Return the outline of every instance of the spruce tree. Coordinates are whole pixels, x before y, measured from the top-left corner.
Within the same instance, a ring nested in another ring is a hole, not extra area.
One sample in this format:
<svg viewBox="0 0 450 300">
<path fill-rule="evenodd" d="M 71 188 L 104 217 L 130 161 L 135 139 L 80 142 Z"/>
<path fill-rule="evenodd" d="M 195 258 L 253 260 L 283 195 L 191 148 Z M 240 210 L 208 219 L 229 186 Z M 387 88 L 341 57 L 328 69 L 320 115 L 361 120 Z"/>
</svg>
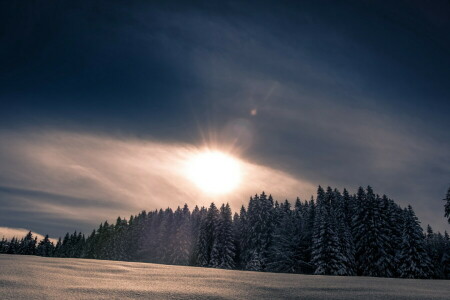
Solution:
<svg viewBox="0 0 450 300">
<path fill-rule="evenodd" d="M 381 199 L 375 195 L 371 187 L 369 185 L 365 194 L 361 187 L 358 189 L 357 204 L 357 210 L 354 217 L 353 228 L 353 235 L 355 239 L 357 268 L 359 275 L 368 276 L 372 276 L 391 277 L 390 267 L 392 263 L 392 259 L 387 248 L 389 241 L 389 237 L 384 230 L 387 226 L 381 216 Z"/>
<path fill-rule="evenodd" d="M 49 240 L 49 236 L 47 234 L 39 243 L 36 249 L 36 255 L 47 257 L 52 256 L 53 254 L 54 247 L 52 242 Z"/>
<path fill-rule="evenodd" d="M 348 275 L 345 263 L 345 258 L 341 251 L 340 243 L 336 225 L 336 218 L 333 207 L 334 195 L 330 187 L 327 189 L 327 193 L 324 192 L 323 188 L 319 186 L 317 194 L 316 214 L 315 218 L 313 240 L 312 263 L 315 267 L 315 274 L 320 275 Z"/>
<path fill-rule="evenodd" d="M 175 233 L 174 218 L 174 214 L 172 208 L 167 208 L 164 212 L 162 216 L 162 221 L 160 226 L 156 256 L 156 262 L 161 263 L 170 263 L 170 259 L 173 255 L 173 250 L 171 243 L 174 238 Z"/>
<path fill-rule="evenodd" d="M 226 206 L 222 204 L 220 211 L 216 229 L 216 236 L 214 240 L 211 252 L 211 257 L 210 266 L 217 268 L 231 269 L 234 268 L 235 251 L 234 242 L 233 229 L 232 225 L 231 210 L 229 205 L 227 202 Z"/>
<path fill-rule="evenodd" d="M 407 206 L 409 207 L 404 209 L 404 217 L 402 237 L 401 248 L 399 255 L 399 263 L 400 261 L 399 274 L 401 278 L 428 278 L 431 276 L 430 261 L 425 246 L 423 232 L 419 222 L 411 206 Z"/>
<path fill-rule="evenodd" d="M 353 238 L 351 234 L 350 227 L 348 223 L 347 214 L 349 214 L 349 199 L 348 194 L 346 190 L 344 190 L 344 196 L 335 188 L 334 194 L 337 204 L 335 209 L 335 213 L 337 225 L 337 231 L 339 239 L 341 252 L 344 257 L 345 270 L 342 275 L 352 276 L 356 274 L 356 265 L 354 256 L 355 254 L 354 243 Z"/>
<path fill-rule="evenodd" d="M 281 218 L 274 231 L 273 237 L 273 241 L 271 249 L 270 262 L 268 266 L 268 270 L 276 272 L 299 273 L 307 273 L 311 268 L 306 259 L 306 254 L 308 246 L 306 242 L 305 232 L 303 230 L 304 223 L 303 218 L 302 204 L 297 201 L 295 207 L 295 211 L 291 211 L 290 204 L 287 200 L 279 207 Z"/>
<path fill-rule="evenodd" d="M 191 248 L 190 255 L 189 264 L 194 266 L 198 265 L 198 244 L 199 236 L 200 232 L 201 222 L 206 212 L 206 210 L 203 206 L 200 210 L 196 205 L 191 215 Z"/>
<path fill-rule="evenodd" d="M 442 278 L 446 279 L 450 279 L 450 239 L 448 234 L 445 230 L 445 235 L 443 239 L 442 246 L 441 264 L 442 270 Z"/>
<path fill-rule="evenodd" d="M 358 275 L 391 277 L 396 276 L 411 278 L 450 278 L 450 243 L 448 234 L 434 233 L 430 226 L 425 237 L 411 207 L 404 211 L 385 195 L 378 197 L 369 186 L 366 192 L 360 187 L 357 194 L 352 196 L 344 189 L 343 194 L 328 187 L 326 192 L 319 186 L 316 201 L 302 202 L 298 197 L 292 210 L 289 201 L 278 203 L 264 193 L 250 198 L 247 211 L 243 205 L 239 214 L 235 213 L 233 219 L 229 205 L 222 205 L 219 211 L 213 202 L 209 209 L 196 207 L 191 214 L 186 204 L 174 212 L 170 208 L 149 212 L 143 211 L 127 220 L 119 217 L 112 226 L 106 221 L 86 239 L 81 232 L 68 233 L 53 246 L 47 235 L 39 244 L 30 231 L 22 240 L 14 238 L 10 241 L 3 238 L 0 242 L 0 253 L 19 254 L 35 254 L 45 256 L 73 257 L 141 261 L 231 269 L 235 268 L 260 271 L 327 274 L 334 275 L 354 275 L 356 270 Z"/>
<path fill-rule="evenodd" d="M 174 224 L 175 228 L 175 234 L 173 240 L 173 251 L 171 259 L 171 263 L 181 265 L 187 265 L 189 262 L 191 247 L 191 239 L 192 241 L 191 232 L 191 227 L 190 219 L 191 215 L 187 204 L 185 204 L 182 210 L 180 209 L 177 210 L 174 217 L 175 221 Z"/>
<path fill-rule="evenodd" d="M 218 210 L 214 203 L 211 203 L 205 217 L 202 219 L 200 229 L 199 238 L 197 242 L 198 255 L 197 260 L 199 266 L 206 267 L 211 266 L 211 253 L 216 237 L 216 231 L 219 215 Z"/>
<path fill-rule="evenodd" d="M 0 242 L 0 253 L 6 253 L 7 249 L 7 245 L 8 243 L 7 238 L 6 240 L 4 236 L 3 236 L 1 241 Z"/>
<path fill-rule="evenodd" d="M 445 211 L 444 215 L 448 220 L 449 225 L 450 223 L 450 186 L 447 192 L 446 197 L 442 200 L 446 201 L 444 205 L 444 209 Z"/>
<path fill-rule="evenodd" d="M 37 241 L 36 240 L 33 236 L 31 231 L 29 231 L 27 235 L 22 239 L 19 245 L 19 254 L 26 255 L 33 255 L 35 254 L 36 246 Z"/>
<path fill-rule="evenodd" d="M 15 237 L 13 237 L 9 243 L 7 249 L 6 253 L 9 254 L 20 254 L 19 248 L 20 250 L 20 245 L 18 239 Z"/>
<path fill-rule="evenodd" d="M 55 248 L 53 254 L 54 257 L 62 257 L 62 241 L 60 236 L 55 246 Z"/>
<path fill-rule="evenodd" d="M 238 220 L 238 222 L 234 222 L 235 234 L 235 241 L 237 245 L 236 250 L 237 248 L 236 264 L 239 269 L 243 269 L 246 265 L 247 261 L 246 258 L 249 257 L 248 236 L 248 221 L 247 212 L 244 206 L 242 204 L 240 211 L 239 218 L 234 220 Z"/>
</svg>

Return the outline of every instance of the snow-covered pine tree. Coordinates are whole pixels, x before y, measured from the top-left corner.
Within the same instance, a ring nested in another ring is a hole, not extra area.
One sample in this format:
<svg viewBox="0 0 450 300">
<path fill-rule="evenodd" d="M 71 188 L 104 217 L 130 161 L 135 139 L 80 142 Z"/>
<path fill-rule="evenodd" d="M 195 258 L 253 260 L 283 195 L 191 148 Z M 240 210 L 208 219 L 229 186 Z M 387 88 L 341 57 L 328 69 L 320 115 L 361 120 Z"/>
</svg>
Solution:
<svg viewBox="0 0 450 300">
<path fill-rule="evenodd" d="M 94 229 L 91 234 L 90 234 L 86 240 L 86 242 L 82 257 L 85 258 L 94 258 L 95 244 L 96 234 L 96 230 Z M 59 249 L 61 245 L 61 239 L 60 237 L 55 247 L 55 253 L 58 253 Z"/>
<path fill-rule="evenodd" d="M 443 199 L 445 202 L 444 206 L 445 212 L 444 214 L 447 219 L 448 219 L 448 223 L 450 224 L 450 187 L 449 187 L 445 198 Z"/>
<path fill-rule="evenodd" d="M 436 235 L 430 225 L 427 225 L 427 229 L 425 237 L 425 245 L 429 258 L 430 258 L 432 274 L 432 278 L 439 279 L 445 279 L 444 268 L 444 264 L 442 263 L 442 259 L 444 255 L 445 251 L 445 240 L 442 234 L 438 233 Z"/>
<path fill-rule="evenodd" d="M 307 246 L 305 242 L 305 237 L 302 228 L 304 223 L 302 219 L 302 204 L 299 205 L 296 201 L 296 208 L 293 212 L 290 207 L 290 203 L 286 200 L 279 208 L 281 217 L 278 226 L 274 229 L 273 238 L 270 255 L 270 262 L 268 265 L 268 270 L 276 272 L 301 273 L 307 273 L 311 267 L 306 260 L 306 254 Z"/>
<path fill-rule="evenodd" d="M 314 225 L 312 259 L 312 263 L 316 268 L 314 273 L 318 275 L 347 275 L 347 269 L 345 265 L 345 258 L 341 251 L 338 235 L 336 231 L 336 218 L 332 205 L 334 194 L 330 187 L 328 188 L 326 194 L 321 186 L 319 186 L 316 201 L 316 213 Z"/>
<path fill-rule="evenodd" d="M 191 226 L 190 219 L 191 215 L 187 204 L 185 204 L 182 210 L 178 210 L 175 214 L 175 222 L 176 230 L 173 242 L 173 247 L 174 247 L 171 259 L 171 264 L 183 265 L 187 265 L 189 262 L 191 247 L 191 239 L 192 241 L 191 232 Z"/>
<path fill-rule="evenodd" d="M 102 222 L 100 225 L 97 231 L 95 245 L 94 259 L 105 259 L 105 256 L 103 252 L 104 247 L 105 243 L 106 230 L 108 230 L 103 227 L 106 226 L 110 227 L 109 226 L 107 222 L 105 222 L 105 226 Z M 67 233 L 63 240 L 61 248 L 61 252 L 64 256 L 62 257 L 67 257 L 67 254 L 69 246 L 69 234 Z"/>
<path fill-rule="evenodd" d="M 54 252 L 53 253 L 53 257 L 61 257 L 61 253 L 62 243 L 61 237 L 60 236 L 55 246 Z"/>
<path fill-rule="evenodd" d="M 177 262 L 180 250 L 181 250 L 182 253 L 181 247 L 179 243 L 178 236 L 181 225 L 182 221 L 183 223 L 183 218 L 182 211 L 180 206 L 179 205 L 175 211 L 174 210 L 173 218 L 172 227 L 171 229 L 173 233 L 173 235 L 170 239 L 167 244 L 167 247 L 171 249 L 170 256 L 167 257 L 167 263 L 170 264 L 178 264 Z"/>
<path fill-rule="evenodd" d="M 338 233 L 341 250 L 341 252 L 345 259 L 345 263 L 346 269 L 344 273 L 349 276 L 354 276 L 356 273 L 356 265 L 354 256 L 355 252 L 353 238 L 351 234 L 350 227 L 348 223 L 347 215 L 349 212 L 349 196 L 346 190 L 344 190 L 344 197 L 336 188 L 334 191 L 334 195 L 337 203 L 335 213 Z"/>
<path fill-rule="evenodd" d="M 304 211 L 304 206 L 299 197 L 297 197 L 294 205 L 294 210 L 300 214 L 303 214 L 304 213 L 303 209 Z M 286 201 L 289 201 L 287 200 L 285 200 L 285 205 L 286 203 Z"/>
<path fill-rule="evenodd" d="M 273 207 L 274 204 L 271 196 L 268 197 L 263 191 L 260 197 L 256 196 L 250 201 L 248 211 L 248 249 L 249 253 L 246 265 L 246 270 L 260 271 L 264 271 L 267 265 L 269 256 L 269 249 L 271 246 L 272 241 L 273 221 L 274 216 Z"/>
<path fill-rule="evenodd" d="M 357 210 L 354 217 L 353 228 L 353 234 L 355 241 L 355 249 L 358 274 L 365 276 L 372 276 L 391 277 L 390 266 L 393 262 L 392 257 L 390 257 L 387 248 L 389 241 L 389 236 L 386 235 L 385 229 L 388 225 L 383 223 L 380 210 L 381 206 L 381 199 L 375 195 L 371 187 L 369 185 L 365 194 L 361 187 L 358 189 L 357 203 Z"/>
<path fill-rule="evenodd" d="M 9 254 L 20 254 L 19 251 L 20 244 L 19 243 L 18 239 L 15 237 L 13 237 L 9 243 L 7 249 L 6 253 Z"/>
<path fill-rule="evenodd" d="M 232 224 L 233 236 L 234 246 L 235 252 L 234 263 L 235 267 L 233 268 L 240 268 L 239 260 L 241 251 L 240 246 L 240 235 L 238 231 L 238 229 L 240 226 L 240 222 L 241 222 L 239 214 L 236 211 L 233 216 Z"/>
<path fill-rule="evenodd" d="M 8 240 L 3 236 L 1 241 L 0 242 L 0 253 L 6 253 L 7 249 Z"/>
<path fill-rule="evenodd" d="M 36 255 L 47 257 L 52 256 L 53 254 L 54 247 L 52 242 L 49 240 L 49 236 L 47 234 L 39 243 L 36 249 Z"/>
<path fill-rule="evenodd" d="M 156 256 L 156 261 L 159 263 L 170 263 L 170 258 L 173 252 L 173 248 L 171 247 L 171 243 L 174 238 L 175 233 L 174 218 L 174 214 L 172 208 L 167 208 L 164 212 L 162 217 L 162 221 L 160 227 L 158 240 L 159 244 L 157 245 Z"/>
<path fill-rule="evenodd" d="M 147 217 L 147 212 L 143 211 L 137 215 L 131 216 L 128 222 L 128 226 L 126 230 L 126 252 L 128 257 L 130 261 L 150 261 L 154 262 L 156 256 L 155 251 L 155 247 L 152 246 L 147 248 L 147 243 L 154 242 L 154 238 L 147 238 L 150 230 L 146 230 L 149 222 L 153 225 L 154 220 L 159 214 L 159 212 L 163 213 L 162 208 L 158 211 L 154 210 L 151 220 Z M 147 251 L 148 249 L 152 249 L 152 254 L 148 254 Z M 154 260 L 147 260 L 151 258 Z"/>
<path fill-rule="evenodd" d="M 112 249 L 111 250 L 112 259 L 117 260 L 127 260 L 128 256 L 126 252 L 126 237 L 125 237 L 127 225 L 128 225 L 126 219 L 123 219 L 119 216 L 116 221 L 116 223 L 114 226 L 111 244 Z"/>
<path fill-rule="evenodd" d="M 35 254 L 36 246 L 36 240 L 33 236 L 31 231 L 29 231 L 27 235 L 21 240 L 19 247 L 19 254 L 28 255 L 33 255 Z"/>
<path fill-rule="evenodd" d="M 198 260 L 198 243 L 201 225 L 201 222 L 205 215 L 206 215 L 206 210 L 203 206 L 200 210 L 198 206 L 195 206 L 195 207 L 191 215 L 191 248 L 190 255 L 189 264 L 194 266 L 198 265 L 197 258 Z"/>
<path fill-rule="evenodd" d="M 352 225 L 352 218 L 354 214 L 354 199 L 349 195 L 348 190 L 344 188 L 342 195 L 342 205 L 341 209 L 344 216 L 345 222 L 348 228 L 351 229 Z"/>
<path fill-rule="evenodd" d="M 78 258 L 82 257 L 82 255 L 84 251 L 86 240 L 84 234 L 83 235 L 80 231 L 77 238 L 76 255 L 77 259 Z"/>
<path fill-rule="evenodd" d="M 273 242 L 270 249 L 269 260 L 267 270 L 274 272 L 284 272 L 291 273 L 295 272 L 294 267 L 294 263 L 292 259 L 292 251 L 294 247 L 291 245 L 293 241 L 292 240 L 296 235 L 294 231 L 295 229 L 290 204 L 287 200 L 279 206 L 277 201 L 274 207 L 274 214 L 276 217 L 274 221 L 274 228 L 272 240 Z"/>
<path fill-rule="evenodd" d="M 135 245 L 138 240 L 139 249 L 138 254 L 139 260 L 159 263 L 161 258 L 160 251 L 163 251 L 164 237 L 161 232 L 165 223 L 166 214 L 165 210 L 160 209 L 160 210 L 150 213 L 145 217 L 139 216 L 134 219 L 130 229 L 131 229 L 132 240 L 130 241 L 131 245 Z M 134 249 L 130 249 L 131 253 Z"/>
<path fill-rule="evenodd" d="M 103 235 L 103 244 L 102 259 L 111 259 L 113 256 L 113 252 L 112 243 L 114 232 L 114 224 L 108 224 L 106 220 L 103 227 L 104 230 Z"/>
<path fill-rule="evenodd" d="M 230 269 L 234 268 L 235 264 L 235 254 L 234 239 L 232 221 L 231 214 L 231 210 L 228 202 L 226 205 L 222 204 L 220 211 L 216 231 L 216 235 L 211 252 L 211 259 L 210 263 L 211 267 L 219 268 Z"/>
<path fill-rule="evenodd" d="M 443 240 L 443 252 L 441 260 L 442 271 L 444 280 L 445 279 L 450 279 L 450 239 L 447 231 L 445 231 L 445 234 Z"/>
<path fill-rule="evenodd" d="M 385 273 L 390 275 L 388 277 L 394 277 L 398 275 L 397 272 L 399 264 L 397 257 L 398 257 L 397 253 L 400 249 L 400 245 L 402 232 L 402 220 L 403 222 L 402 214 L 403 214 L 402 210 L 394 201 L 390 199 L 385 195 L 383 195 L 381 201 L 381 217 L 383 220 L 383 228 L 384 234 L 388 237 L 387 242 L 385 245 L 387 256 L 390 262 L 388 266 L 389 270 Z"/>
<path fill-rule="evenodd" d="M 310 263 L 311 262 L 313 243 L 313 237 L 314 225 L 316 205 L 313 196 L 311 196 L 311 198 L 309 202 L 305 207 L 304 214 L 304 219 L 303 234 L 305 239 L 305 243 L 307 247 L 305 254 L 305 258 L 306 262 Z"/>
<path fill-rule="evenodd" d="M 251 213 L 253 216 L 253 211 L 255 211 L 256 201 L 258 197 L 256 194 L 255 196 L 250 198 L 247 208 L 245 212 L 245 219 L 243 219 L 243 227 L 241 243 L 242 243 L 241 248 L 242 249 L 241 260 L 242 269 L 246 269 L 249 262 L 252 256 L 253 250 L 253 245 L 251 240 L 252 236 L 252 227 L 249 219 L 254 219 L 254 217 L 250 217 Z"/>
<path fill-rule="evenodd" d="M 403 278 L 430 278 L 431 274 L 430 261 L 426 250 L 423 232 L 419 222 L 410 204 L 407 208 L 404 209 L 404 217 L 402 237 L 401 248 L 399 255 L 399 260 L 400 264 L 399 269 L 399 275 Z"/>
<path fill-rule="evenodd" d="M 214 243 L 216 236 L 216 230 L 219 216 L 219 212 L 215 204 L 212 202 L 204 218 L 202 218 L 200 228 L 199 238 L 197 242 L 198 255 L 197 260 L 198 266 L 206 267 L 210 266 L 211 260 L 211 253 Z"/>
<path fill-rule="evenodd" d="M 248 240 L 247 236 L 248 228 L 247 212 L 244 206 L 242 204 L 240 211 L 239 217 L 234 219 L 233 226 L 234 224 L 234 232 L 236 247 L 236 267 L 240 269 L 244 268 L 246 264 L 246 259 L 248 251 Z"/>
</svg>

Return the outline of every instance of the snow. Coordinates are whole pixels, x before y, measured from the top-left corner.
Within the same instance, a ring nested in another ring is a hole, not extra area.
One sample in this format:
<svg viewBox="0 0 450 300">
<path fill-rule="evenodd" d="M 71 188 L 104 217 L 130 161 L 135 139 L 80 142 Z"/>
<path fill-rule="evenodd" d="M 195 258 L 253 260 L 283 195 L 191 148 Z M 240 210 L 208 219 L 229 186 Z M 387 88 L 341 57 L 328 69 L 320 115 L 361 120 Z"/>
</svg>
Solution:
<svg viewBox="0 0 450 300">
<path fill-rule="evenodd" d="M 285 274 L 223 270 L 203 268 L 127 262 L 60 258 L 49 258 L 33 256 L 9 255 L 0 255 L 0 299 L 278 299 L 384 299 L 447 299 L 450 292 L 450 282 L 442 280 L 424 280 L 360 277 L 346 277 Z"/>
</svg>

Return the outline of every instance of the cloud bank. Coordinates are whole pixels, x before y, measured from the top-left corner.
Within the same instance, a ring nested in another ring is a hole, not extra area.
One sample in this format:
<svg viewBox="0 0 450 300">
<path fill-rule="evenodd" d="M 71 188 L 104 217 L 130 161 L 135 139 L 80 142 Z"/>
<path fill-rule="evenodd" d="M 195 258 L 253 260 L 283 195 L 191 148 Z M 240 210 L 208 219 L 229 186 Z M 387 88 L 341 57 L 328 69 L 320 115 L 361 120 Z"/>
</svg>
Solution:
<svg viewBox="0 0 450 300">
<path fill-rule="evenodd" d="M 30 230 L 22 228 L 18 228 L 0 227 L 0 238 L 4 238 L 8 240 L 10 240 L 15 237 L 16 238 L 20 239 L 26 235 Z M 32 231 L 33 237 L 37 237 L 39 242 L 41 240 L 45 237 L 44 236 L 38 233 L 36 233 Z M 54 239 L 50 238 L 50 239 L 53 243 L 57 243 L 57 239 Z"/>
<path fill-rule="evenodd" d="M 151 210 L 169 207 L 175 208 L 186 203 L 192 208 L 196 205 L 207 206 L 213 201 L 218 204 L 228 202 L 235 211 L 252 195 L 265 190 L 273 194 L 277 200 L 294 199 L 300 193 L 308 197 L 314 193 L 315 186 L 307 181 L 295 178 L 284 172 L 241 160 L 242 170 L 242 183 L 233 193 L 217 196 L 212 196 L 203 192 L 186 177 L 185 167 L 187 160 L 203 149 L 186 144 L 167 144 L 128 138 L 122 139 L 96 135 L 54 131 L 50 132 L 16 134 L 2 133 L 1 139 L 9 142 L 0 146 L 1 185 L 0 190 L 0 204 L 2 208 L 0 215 L 3 225 L 32 228 L 40 232 L 48 232 L 54 235 L 60 235 L 65 231 L 81 230 L 88 231 L 105 219 L 114 222 L 117 216 L 127 217 L 142 210 Z"/>
<path fill-rule="evenodd" d="M 431 224 L 435 230 L 449 230 L 443 215 L 443 197 L 450 182 L 449 98 L 450 42 L 444 8 L 439 4 L 391 3 L 332 2 L 325 11 L 318 1 L 280 5 L 268 2 L 257 6 L 239 2 L 195 6 L 185 3 L 151 3 L 139 2 L 133 5 L 108 3 L 108 11 L 98 9 L 98 2 L 52 5 L 11 6 L 3 19 L 9 26 L 3 42 L 8 64 L 2 73 L 0 96 L 0 226 L 31 228 L 38 232 L 59 234 L 76 229 L 87 231 L 103 220 L 161 207 L 189 204 L 207 205 L 210 201 L 231 202 L 234 210 L 252 194 L 265 190 L 279 199 L 309 198 L 318 184 L 354 190 L 360 185 L 372 185 L 377 193 L 385 193 L 402 205 L 412 204 L 423 224 Z M 227 150 L 229 145 L 238 146 L 236 154 L 246 166 L 245 184 L 232 195 L 210 198 L 194 187 L 182 174 L 182 162 L 206 142 L 215 141 Z"/>
</svg>

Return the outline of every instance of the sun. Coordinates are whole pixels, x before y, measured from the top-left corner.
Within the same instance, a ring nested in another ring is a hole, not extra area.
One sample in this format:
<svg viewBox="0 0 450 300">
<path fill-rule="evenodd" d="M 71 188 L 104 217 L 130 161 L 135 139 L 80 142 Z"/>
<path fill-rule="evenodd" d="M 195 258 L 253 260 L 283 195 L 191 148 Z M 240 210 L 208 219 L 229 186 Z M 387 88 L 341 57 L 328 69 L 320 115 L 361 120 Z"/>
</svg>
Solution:
<svg viewBox="0 0 450 300">
<path fill-rule="evenodd" d="M 233 191 L 239 184 L 241 180 L 241 168 L 238 160 L 220 151 L 205 151 L 195 155 L 190 159 L 188 160 L 186 169 L 188 178 L 192 181 L 203 191 L 210 194 L 224 194 Z"/>
</svg>

